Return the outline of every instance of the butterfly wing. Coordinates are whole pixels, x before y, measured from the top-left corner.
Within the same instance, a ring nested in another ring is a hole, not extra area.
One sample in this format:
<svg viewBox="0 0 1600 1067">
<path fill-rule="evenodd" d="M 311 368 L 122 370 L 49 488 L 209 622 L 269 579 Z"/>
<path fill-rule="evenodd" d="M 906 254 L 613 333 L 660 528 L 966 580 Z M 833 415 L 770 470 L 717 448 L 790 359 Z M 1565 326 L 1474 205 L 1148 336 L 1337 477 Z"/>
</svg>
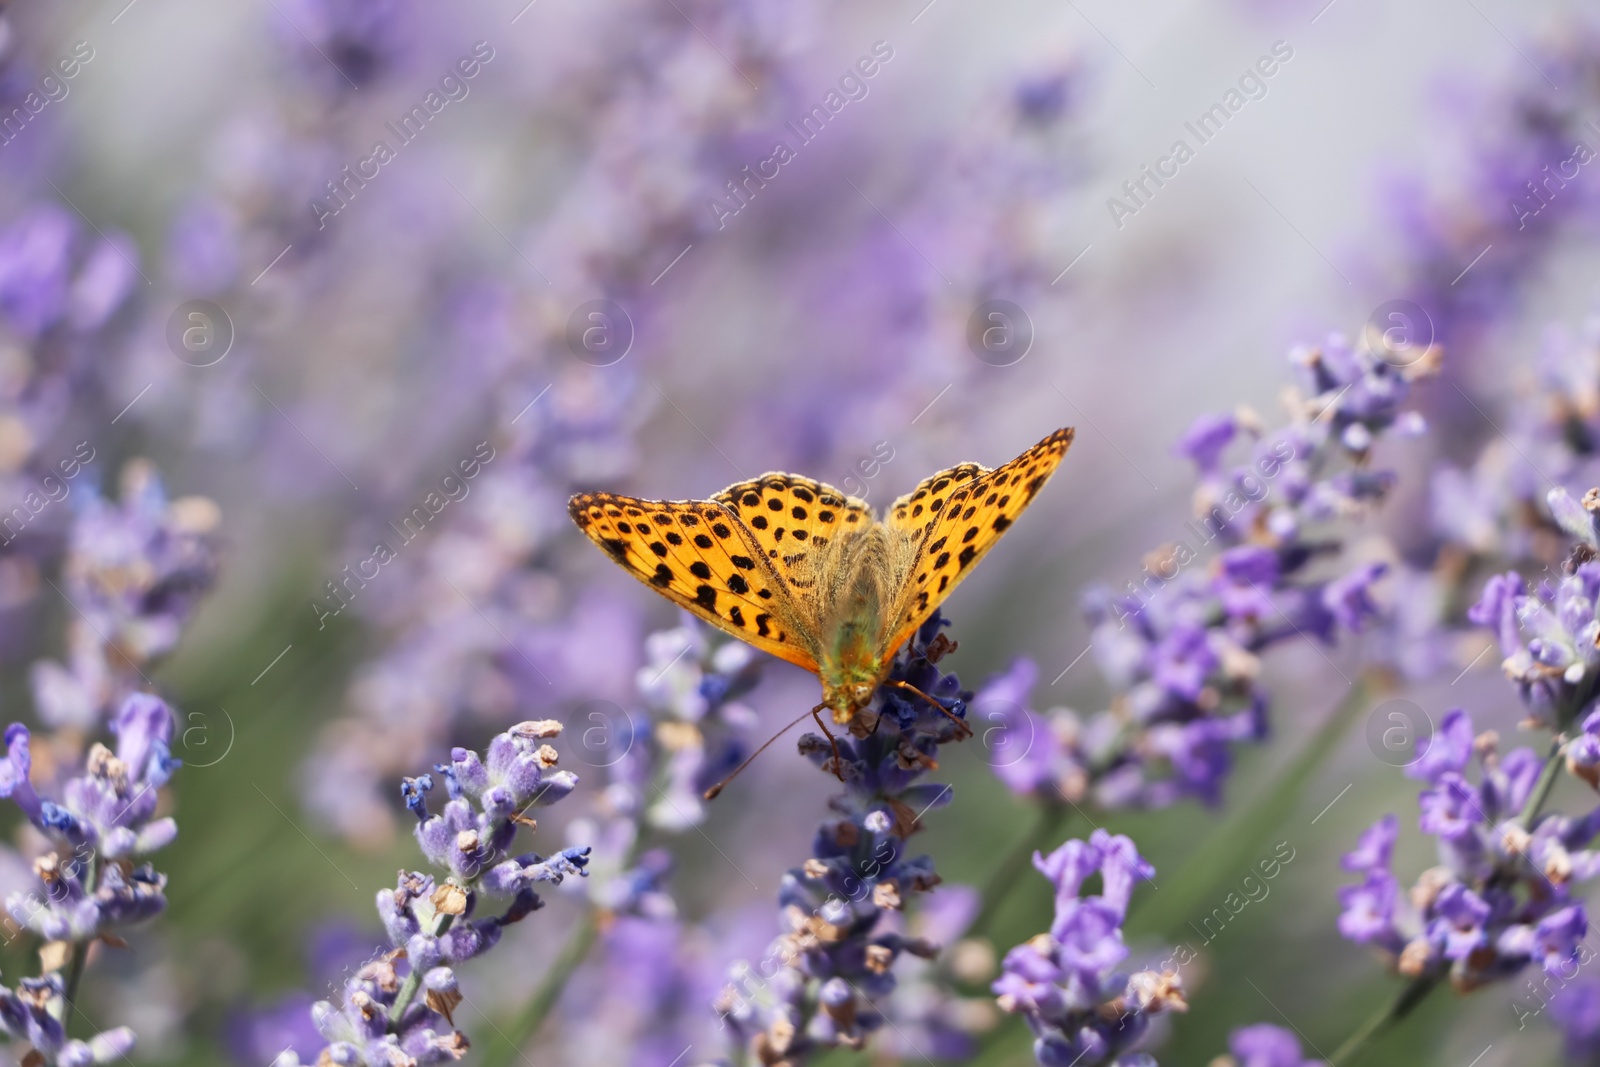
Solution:
<svg viewBox="0 0 1600 1067">
<path fill-rule="evenodd" d="M 750 481 L 734 484 L 712 498 L 740 520 L 772 566 L 793 592 L 795 600 L 813 604 L 820 593 L 815 587 L 819 572 L 815 565 L 837 539 L 851 537 L 866 531 L 875 519 L 866 502 L 849 496 L 832 486 L 793 475 L 772 472 Z"/>
<path fill-rule="evenodd" d="M 1003 466 L 992 470 L 967 463 L 935 474 L 892 504 L 883 522 L 893 531 L 905 534 L 916 546 L 895 611 L 890 614 L 882 652 L 884 662 L 914 633 L 1013 523 L 1054 472 L 1073 441 L 1073 429 L 1059 429 Z"/>
<path fill-rule="evenodd" d="M 720 629 L 756 647 L 813 672 L 817 670 L 816 638 L 803 623 L 803 616 L 763 548 L 743 522 L 717 501 L 660 501 L 597 493 L 575 495 L 569 502 L 569 512 L 578 527 L 624 569 L 672 601 Z"/>
</svg>

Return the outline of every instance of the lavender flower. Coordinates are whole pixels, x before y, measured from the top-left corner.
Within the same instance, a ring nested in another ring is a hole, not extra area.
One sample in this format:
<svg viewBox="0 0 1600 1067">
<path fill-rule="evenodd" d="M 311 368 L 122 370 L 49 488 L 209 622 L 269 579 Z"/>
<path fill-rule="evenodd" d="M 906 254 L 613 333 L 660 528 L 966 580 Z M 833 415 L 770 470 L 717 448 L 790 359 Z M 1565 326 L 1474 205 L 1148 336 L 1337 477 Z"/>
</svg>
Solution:
<svg viewBox="0 0 1600 1067">
<path fill-rule="evenodd" d="M 1525 287 L 1568 228 L 1593 214 L 1594 193 L 1577 175 L 1578 145 L 1592 138 L 1583 118 L 1600 58 L 1600 37 L 1592 23 L 1576 19 L 1557 33 L 1518 48 L 1537 75 L 1520 66 L 1504 84 L 1488 86 L 1476 78 L 1455 95 L 1456 118 L 1468 133 L 1448 185 L 1400 175 L 1387 175 L 1384 205 L 1400 243 L 1388 267 L 1381 270 L 1380 289 L 1414 300 L 1431 322 L 1431 336 L 1453 349 L 1469 350 L 1486 329 L 1518 306 Z M 1464 277 L 1460 268 L 1490 244 L 1495 250 Z"/>
<path fill-rule="evenodd" d="M 81 334 L 98 329 L 124 303 L 137 279 L 138 250 L 127 235 L 116 231 L 104 236 L 90 235 L 68 209 L 52 203 L 32 207 L 0 232 L 0 313 L 9 328 L 30 341 L 52 331 Z"/>
<path fill-rule="evenodd" d="M 662 749 L 655 758 L 664 765 L 665 783 L 645 816 L 653 824 L 676 832 L 705 821 L 703 793 L 741 763 L 747 752 L 747 735 L 756 722 L 755 713 L 738 701 L 759 682 L 762 662 L 751 647 L 739 641 L 710 641 L 707 628 L 697 622 L 650 635 L 645 641 L 646 663 L 637 671 L 637 688 L 652 716 L 655 742 Z"/>
<path fill-rule="evenodd" d="M 1551 1013 L 1563 1033 L 1565 1055 L 1568 1062 L 1574 1064 L 1593 1064 L 1600 1061 L 1600 980 L 1589 975 L 1576 979 L 1557 990 L 1548 1003 Z"/>
<path fill-rule="evenodd" d="M 1036 852 L 1033 864 L 1055 887 L 1055 917 L 1050 930 L 1008 951 L 993 989 L 1003 1012 L 1023 1015 L 1034 1035 L 1034 1055 L 1042 1067 L 1066 1067 L 1077 1062 L 1090 1067 L 1144 1067 L 1155 1062 L 1137 1050 L 1153 1016 L 1169 1011 L 1185 1011 L 1187 1007 L 1178 973 L 1148 971 L 1126 974 L 1116 969 L 1129 954 L 1121 932 L 1134 885 L 1155 875 L 1129 838 L 1097 829 L 1087 842 L 1072 838 L 1047 856 Z M 1085 881 L 1097 873 L 1102 881 L 1100 894 L 1081 895 Z"/>
<path fill-rule="evenodd" d="M 1261 654 L 1280 644 L 1308 637 L 1331 643 L 1338 635 L 1363 632 L 1386 616 L 1373 591 L 1388 571 L 1384 562 L 1359 563 L 1332 577 L 1318 577 L 1313 565 L 1342 547 L 1329 522 L 1368 511 L 1388 495 L 1395 476 L 1367 467 L 1373 445 L 1384 433 L 1416 431 L 1419 421 L 1405 408 L 1412 382 L 1435 371 L 1436 352 L 1401 369 L 1370 346 L 1353 347 L 1336 336 L 1322 346 L 1292 352 L 1302 389 L 1290 399 L 1295 421 L 1274 436 L 1263 433 L 1252 416 L 1206 416 L 1196 422 L 1177 447 L 1197 468 L 1196 519 L 1186 527 L 1186 538 L 1151 555 L 1141 582 L 1129 581 L 1121 592 L 1095 588 L 1086 596 L 1096 658 L 1117 695 L 1112 708 L 1087 717 L 1063 708 L 1040 717 L 1025 706 L 1035 676 L 1031 664 L 1019 664 L 980 691 L 978 707 L 999 709 L 1003 727 L 1027 750 L 1019 757 L 992 761 L 1012 790 L 1051 802 L 1091 800 L 1100 807 L 1163 806 L 1187 796 L 1217 804 L 1237 745 L 1265 740 L 1270 694 L 1259 680 Z M 1243 463 L 1225 467 L 1222 456 L 1242 441 L 1250 445 Z M 1208 544 L 1219 550 L 1209 568 L 1196 563 Z"/>
<path fill-rule="evenodd" d="M 39 796 L 31 781 L 30 735 L 26 727 L 16 722 L 6 730 L 7 757 L 0 767 L 0 795 L 15 802 L 27 818 L 59 847 L 35 861 L 36 890 L 11 894 L 5 905 L 15 921 L 48 940 L 86 943 L 101 934 L 157 915 L 165 908 L 165 878 L 145 862 L 135 867 L 134 862 L 172 842 L 177 826 L 171 817 L 155 818 L 159 791 L 179 764 L 169 753 L 173 711 L 150 693 L 127 697 L 111 725 L 118 738 L 116 753 L 97 743 L 90 749 L 84 774 L 66 781 L 58 801 Z"/>
<path fill-rule="evenodd" d="M 67 1038 L 64 1020 L 68 1010 L 63 979 L 58 973 L 39 978 L 23 979 L 15 990 L 0 988 L 0 1030 L 13 1039 L 26 1042 L 33 1048 L 32 1062 L 60 1067 L 85 1067 L 89 1065 L 125 1062 L 134 1047 L 135 1035 L 130 1028 L 120 1027 L 95 1035 L 87 1041 Z"/>
<path fill-rule="evenodd" d="M 77 981 L 89 945 L 163 912 L 166 878 L 142 858 L 172 842 L 178 829 L 172 817 L 155 818 L 159 793 L 179 764 L 169 753 L 174 712 L 156 696 L 138 692 L 126 698 L 110 725 L 118 740 L 115 752 L 98 743 L 90 748 L 83 773 L 62 783 L 58 799 L 40 795 L 33 784 L 30 733 L 24 725 L 15 722 L 5 731 L 6 757 L 0 764 L 0 797 L 9 798 L 55 847 L 33 860 L 34 887 L 10 893 L 5 905 L 13 921 L 54 945 L 61 962 L 73 958 L 72 983 Z M 67 1040 L 65 1027 L 76 992 L 59 973 L 24 981 L 16 991 L 0 988 L 0 1030 L 30 1043 L 45 1063 L 77 1066 L 125 1059 L 134 1042 L 133 1031 L 121 1027 L 85 1041 Z"/>
<path fill-rule="evenodd" d="M 801 1063 L 820 1050 L 840 1046 L 859 1049 L 885 1021 L 880 1005 L 895 989 L 894 963 L 903 953 L 931 959 L 939 946 L 898 932 L 898 914 L 918 895 L 939 884 L 931 856 L 909 856 L 906 842 L 927 810 L 949 803 L 951 788 L 919 781 L 936 763 L 937 748 L 965 734 L 958 724 L 969 698 L 954 675 L 941 674 L 934 663 L 952 645 L 939 632 L 947 622 L 935 612 L 897 657 L 888 679 L 906 681 L 942 702 L 948 715 L 885 685 L 852 736 L 837 738 L 838 763 L 831 743 L 813 733 L 802 736 L 799 749 L 821 767 L 839 772 L 846 789 L 830 803 L 837 815 L 819 826 L 810 860 L 785 874 L 779 900 L 783 930 L 760 967 L 738 966 L 715 1006 L 732 1037 L 763 1062 Z"/>
<path fill-rule="evenodd" d="M 1544 761 L 1529 748 L 1500 755 L 1498 738 L 1492 731 L 1475 737 L 1465 711 L 1448 711 L 1424 758 L 1409 766 L 1407 773 L 1427 783 L 1419 799 L 1421 830 L 1436 838 L 1442 865 L 1425 871 L 1407 894 L 1389 869 L 1399 821 L 1388 815 L 1363 834 L 1357 848 L 1343 857 L 1342 866 L 1365 880 L 1340 890 L 1340 931 L 1347 939 L 1379 947 L 1408 977 L 1447 976 L 1462 991 L 1511 977 L 1533 962 L 1553 977 L 1572 973 L 1588 925 L 1584 904 L 1573 899 L 1571 886 L 1600 874 L 1600 854 L 1585 849 L 1600 831 L 1600 807 L 1583 818 L 1526 812 Z M 1480 779 L 1475 785 L 1466 776 L 1467 766 L 1476 759 Z"/>
<path fill-rule="evenodd" d="M 1600 547 L 1595 515 L 1600 514 L 1600 490 L 1591 490 L 1579 504 L 1564 489 L 1555 488 L 1546 497 L 1557 523 L 1577 540 L 1564 574 L 1554 582 L 1546 581 L 1531 591 L 1516 572 L 1495 576 L 1486 583 L 1481 600 L 1467 613 L 1472 621 L 1492 629 L 1505 656 L 1503 671 L 1515 684 L 1534 722 L 1560 731 L 1593 708 L 1600 660 L 1595 637 L 1600 634 L 1600 619 L 1596 602 L 1600 595 L 1600 563 L 1594 559 Z"/>
<path fill-rule="evenodd" d="M 556 770 L 557 752 L 547 741 L 561 734 L 561 724 L 549 720 L 523 722 L 492 738 L 484 756 L 459 747 L 435 770 L 446 782 L 449 797 L 440 814 L 429 812 L 432 775 L 404 779 L 400 793 L 417 820 L 416 837 L 425 857 L 448 872 L 442 881 L 424 872 L 402 870 L 395 889 L 379 891 L 375 902 L 393 950 L 367 962 L 344 985 L 342 1006 L 320 1000 L 311 1009 L 312 1020 L 328 1044 L 314 1061 L 376 1067 L 450 1062 L 461 1058 L 468 1046 L 466 1036 L 454 1028 L 453 1011 L 462 999 L 455 972 L 457 965 L 494 949 L 504 928 L 544 906 L 534 887 L 584 875 L 590 849 L 574 846 L 549 857 L 528 853 L 512 856 L 509 851 L 520 825 L 532 823 L 525 811 L 564 799 L 578 783 L 572 772 Z M 509 898 L 501 913 L 475 919 L 484 896 Z M 275 1067 L 297 1067 L 303 1061 L 290 1049 L 275 1060 Z"/>
<path fill-rule="evenodd" d="M 1234 1030 L 1229 1039 L 1230 1056 L 1221 1057 L 1212 1067 L 1324 1067 L 1323 1061 L 1303 1058 L 1299 1037 L 1291 1031 L 1269 1024 L 1258 1024 Z"/>
<path fill-rule="evenodd" d="M 66 595 L 78 613 L 68 627 L 69 667 L 42 660 L 33 667 L 34 695 L 44 722 L 56 726 L 93 727 L 103 708 L 113 707 L 143 681 L 142 669 L 171 651 L 203 594 L 213 585 L 217 571 L 215 536 L 221 513 L 210 499 L 194 496 L 169 501 L 156 470 L 146 461 L 132 461 L 122 471 L 120 503 L 111 503 L 88 489 L 80 499 L 62 569 Z"/>
</svg>

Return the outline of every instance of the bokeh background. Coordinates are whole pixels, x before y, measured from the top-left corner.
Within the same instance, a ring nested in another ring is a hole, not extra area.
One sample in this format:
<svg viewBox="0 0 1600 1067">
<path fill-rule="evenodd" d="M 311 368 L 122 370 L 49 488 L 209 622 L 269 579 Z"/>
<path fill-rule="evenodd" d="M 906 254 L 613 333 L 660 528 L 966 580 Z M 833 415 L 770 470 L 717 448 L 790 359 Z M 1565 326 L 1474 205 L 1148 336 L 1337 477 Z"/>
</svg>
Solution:
<svg viewBox="0 0 1600 1067">
<path fill-rule="evenodd" d="M 1386 300 L 1423 300 L 1447 352 L 1445 374 L 1420 394 L 1434 431 L 1384 454 L 1402 475 L 1394 500 L 1360 531 L 1420 558 L 1437 546 L 1430 468 L 1446 456 L 1468 465 L 1508 421 L 1553 326 L 1576 337 L 1594 304 L 1593 176 L 1587 172 L 1523 230 L 1507 196 L 1548 161 L 1518 146 L 1548 100 L 1600 146 L 1600 50 L 1580 4 L 1489 0 L 990 3 L 490 2 L 77 0 L 5 9 L 0 91 L 11 102 L 84 41 L 93 58 L 0 147 L 0 221 L 13 236 L 43 212 L 102 254 L 106 313 L 79 315 L 64 343 L 26 325 L 42 253 L 17 237 L 0 257 L 10 394 L 28 443 L 7 449 L 8 483 L 92 440 L 89 478 L 112 496 L 129 459 L 153 460 L 171 495 L 216 502 L 216 583 L 149 678 L 180 713 L 167 915 L 90 972 L 86 1011 L 139 1031 L 138 1063 L 269 1063 L 325 988 L 374 938 L 373 893 L 415 857 L 396 782 L 522 718 L 563 718 L 579 776 L 622 743 L 613 710 L 640 715 L 646 635 L 680 622 L 570 529 L 563 501 L 579 487 L 686 498 L 774 468 L 808 474 L 885 504 L 934 470 L 966 459 L 997 465 L 1060 424 L 1079 428 L 1074 450 L 1031 514 L 947 606 L 961 650 L 947 662 L 971 687 L 1024 655 L 1041 665 L 1040 707 L 1105 705 L 1078 596 L 1092 582 L 1121 587 L 1188 516 L 1192 474 L 1171 446 L 1199 414 L 1249 407 L 1276 422 L 1291 345 L 1358 330 Z M 1255 858 L 1288 841 L 1296 860 L 1206 953 L 1160 1062 L 1205 1065 L 1243 1022 L 1288 1020 L 1321 1049 L 1330 1049 L 1394 989 L 1373 959 L 1334 930 L 1337 857 L 1383 811 L 1412 812 L 1416 787 L 1368 750 L 1362 717 L 1275 792 L 1376 650 L 1362 642 L 1287 648 L 1267 662 L 1276 726 L 1270 743 L 1242 755 L 1222 804 L 1110 817 L 1174 883 L 1219 855 Z M 762 950 L 781 872 L 804 856 L 831 784 L 782 742 L 693 827 L 648 831 L 678 857 L 672 888 L 683 923 L 667 953 L 697 975 L 671 1010 L 600 963 L 581 968 L 527 1054 L 529 1063 L 654 1063 L 733 960 Z M 74 608 L 57 586 L 75 522 L 65 507 L 41 517 L 6 573 L 5 686 L 10 718 L 38 722 L 36 660 L 69 660 Z M 1559 1043 L 1546 1019 L 1519 1031 L 1507 988 L 1433 1000 L 1373 1060 L 1414 1065 L 1551 1062 Z M 958 802 L 932 815 L 921 841 L 948 882 L 981 884 L 1035 819 L 991 774 L 995 751 L 981 740 L 946 751 Z M 476 1044 L 519 1010 L 583 910 L 581 896 L 552 892 L 547 910 L 465 980 Z M 1396 692 L 1435 718 L 1456 704 L 1510 736 L 1522 712 L 1481 636 L 1464 633 Z M 1293 55 L 1190 163 L 1120 225 L 1106 203 L 1280 41 Z M 874 46 L 892 55 L 852 101 L 734 215 L 727 187 Z M 329 589 L 483 441 L 494 451 L 481 476 L 334 615 Z M 374 177 L 329 190 L 475 46 L 481 69 Z M 979 358 L 968 319 L 991 298 L 1019 305 L 1032 340 L 1021 358 Z M 810 677 L 773 663 L 747 703 L 766 732 L 813 701 Z M 1049 887 L 1029 874 L 1004 906 L 993 939 L 1001 951 L 1046 925 Z M 607 300 L 622 356 L 578 352 L 568 323 L 590 301 Z M 974 1063 L 1029 1063 L 1019 1024 L 984 1031 Z M 172 340 L 195 307 L 230 341 L 215 359 Z M 6 977 L 32 972 L 31 944 L 14 939 L 0 956 Z M 1158 959 L 1175 935 L 1134 923 L 1129 940 Z M 540 828 L 559 842 L 582 804 Z M 916 1051 L 879 1049 L 873 1062 L 917 1062 Z"/>
</svg>

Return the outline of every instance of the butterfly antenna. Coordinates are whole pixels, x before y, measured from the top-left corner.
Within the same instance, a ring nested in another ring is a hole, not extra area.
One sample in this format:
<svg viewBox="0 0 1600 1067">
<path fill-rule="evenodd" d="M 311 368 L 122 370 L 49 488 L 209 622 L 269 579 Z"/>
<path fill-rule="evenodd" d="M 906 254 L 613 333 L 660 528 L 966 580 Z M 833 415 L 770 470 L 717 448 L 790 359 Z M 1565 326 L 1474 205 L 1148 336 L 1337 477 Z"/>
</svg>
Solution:
<svg viewBox="0 0 1600 1067">
<path fill-rule="evenodd" d="M 792 721 L 776 733 L 720 781 L 705 791 L 703 796 L 706 801 L 714 800 L 729 783 L 742 772 L 773 743 L 799 723 L 809 714 L 814 716 L 824 705 L 819 704 L 816 708 L 803 712 Z M 837 749 L 836 744 L 834 751 L 837 759 Z"/>
<path fill-rule="evenodd" d="M 966 721 L 957 716 L 935 699 L 909 683 L 902 681 L 891 681 L 886 684 L 911 693 L 919 697 L 934 707 L 963 730 L 962 739 L 972 736 L 974 731 Z"/>
</svg>

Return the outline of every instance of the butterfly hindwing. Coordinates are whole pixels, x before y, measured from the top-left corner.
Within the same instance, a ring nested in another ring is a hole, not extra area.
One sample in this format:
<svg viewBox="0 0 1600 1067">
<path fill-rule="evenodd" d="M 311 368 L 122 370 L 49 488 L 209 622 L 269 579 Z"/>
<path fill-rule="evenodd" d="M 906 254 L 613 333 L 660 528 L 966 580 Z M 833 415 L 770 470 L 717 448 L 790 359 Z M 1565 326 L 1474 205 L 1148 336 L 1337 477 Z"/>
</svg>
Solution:
<svg viewBox="0 0 1600 1067">
<path fill-rule="evenodd" d="M 815 570 L 811 564 L 834 540 L 863 533 L 875 520 L 868 504 L 824 483 L 792 475 L 774 472 L 729 487 L 712 498 L 741 520 L 774 569 L 802 599 L 811 599 Z"/>
<path fill-rule="evenodd" d="M 801 622 L 794 600 L 759 542 L 742 522 L 717 501 L 657 501 L 599 493 L 575 495 L 569 502 L 569 512 L 580 529 L 624 569 L 682 607 L 737 638 L 813 672 L 817 670 L 815 638 Z"/>
<path fill-rule="evenodd" d="M 898 602 L 888 621 L 883 648 L 884 658 L 893 654 L 945 599 L 1012 524 L 1054 472 L 1073 440 L 1073 429 L 1060 429 L 994 471 L 969 463 L 935 474 L 891 505 L 884 524 L 915 539 L 917 549 Z"/>
</svg>

